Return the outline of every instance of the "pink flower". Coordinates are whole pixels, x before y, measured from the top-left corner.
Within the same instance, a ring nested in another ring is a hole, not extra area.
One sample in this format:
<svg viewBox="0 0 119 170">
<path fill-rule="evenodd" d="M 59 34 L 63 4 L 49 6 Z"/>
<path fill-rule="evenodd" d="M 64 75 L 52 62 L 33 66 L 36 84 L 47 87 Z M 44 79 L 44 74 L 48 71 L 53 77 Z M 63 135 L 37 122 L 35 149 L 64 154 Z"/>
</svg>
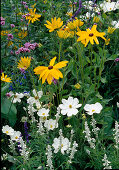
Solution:
<svg viewBox="0 0 119 170">
<path fill-rule="evenodd" d="M 13 35 L 11 34 L 6 35 L 9 37 L 6 39 L 10 40 L 13 39 Z"/>
<path fill-rule="evenodd" d="M 22 18 L 26 18 L 26 15 L 22 15 Z"/>
<path fill-rule="evenodd" d="M 5 25 L 5 19 L 2 17 L 0 17 L 0 23 L 1 25 Z"/>
<path fill-rule="evenodd" d="M 26 4 L 25 6 L 26 10 L 28 7 Z"/>
<path fill-rule="evenodd" d="M 28 3 L 24 1 L 20 2 L 24 5 L 26 5 Z"/>
<path fill-rule="evenodd" d="M 10 53 L 12 56 L 14 54 L 12 50 Z"/>
<path fill-rule="evenodd" d="M 10 25 L 13 29 L 15 26 L 14 24 L 10 24 Z"/>
</svg>

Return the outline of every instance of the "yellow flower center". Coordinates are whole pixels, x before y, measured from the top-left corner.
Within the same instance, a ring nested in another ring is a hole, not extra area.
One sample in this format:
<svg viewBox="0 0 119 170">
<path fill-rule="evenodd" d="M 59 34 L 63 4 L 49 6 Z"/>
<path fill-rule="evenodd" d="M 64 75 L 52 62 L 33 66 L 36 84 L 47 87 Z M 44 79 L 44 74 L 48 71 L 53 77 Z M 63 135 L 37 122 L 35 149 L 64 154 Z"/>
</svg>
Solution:
<svg viewBox="0 0 119 170">
<path fill-rule="evenodd" d="M 50 129 L 51 128 L 54 126 L 50 125 Z"/>
<path fill-rule="evenodd" d="M 95 110 L 92 110 L 93 113 Z"/>
<path fill-rule="evenodd" d="M 43 120 L 46 120 L 46 117 L 44 115 Z"/>
<path fill-rule="evenodd" d="M 7 134 L 10 132 L 6 131 Z"/>
<path fill-rule="evenodd" d="M 63 144 L 61 144 L 61 149 L 63 146 Z"/>
<path fill-rule="evenodd" d="M 15 138 L 16 139 L 18 139 L 17 135 Z"/>
<path fill-rule="evenodd" d="M 69 108 L 72 108 L 72 105 L 69 105 Z"/>
<path fill-rule="evenodd" d="M 14 98 L 17 98 L 17 95 L 14 95 Z"/>
<path fill-rule="evenodd" d="M 53 69 L 53 66 L 49 66 L 48 68 L 49 70 Z"/>
<path fill-rule="evenodd" d="M 95 34 L 92 33 L 90 33 L 89 36 L 91 37 Z"/>
<path fill-rule="evenodd" d="M 42 113 L 42 115 L 45 115 L 45 113 Z"/>
<path fill-rule="evenodd" d="M 35 96 L 35 100 L 39 99 L 38 96 Z"/>
</svg>

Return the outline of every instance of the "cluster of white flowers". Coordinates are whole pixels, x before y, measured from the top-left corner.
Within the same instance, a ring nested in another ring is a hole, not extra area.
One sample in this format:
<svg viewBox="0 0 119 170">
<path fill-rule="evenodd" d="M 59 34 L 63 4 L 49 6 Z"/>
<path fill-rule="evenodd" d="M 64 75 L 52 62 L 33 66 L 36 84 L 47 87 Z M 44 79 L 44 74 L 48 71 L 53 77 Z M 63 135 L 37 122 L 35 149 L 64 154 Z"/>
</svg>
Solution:
<svg viewBox="0 0 119 170">
<path fill-rule="evenodd" d="M 28 159 L 29 152 L 26 150 L 26 145 L 23 140 L 21 136 L 21 132 L 19 131 L 14 131 L 14 129 L 13 128 L 8 126 L 8 125 L 2 127 L 2 132 L 10 136 L 10 143 L 9 147 L 13 150 L 15 150 L 14 141 L 18 142 L 19 143 L 18 146 L 20 146 L 21 150 L 20 148 L 20 154 L 25 158 L 23 159 Z"/>
<path fill-rule="evenodd" d="M 78 147 L 78 143 L 77 145 L 76 141 L 74 141 L 73 146 L 71 149 L 71 151 L 68 162 L 71 163 L 72 163 L 72 159 L 74 158 L 74 155 L 77 150 L 75 149 Z"/>
<path fill-rule="evenodd" d="M 116 11 L 114 10 L 119 9 L 119 1 L 115 2 L 108 2 L 104 1 L 104 2 L 100 4 L 100 8 L 104 11 L 104 13 L 112 11 Z"/>
<path fill-rule="evenodd" d="M 54 149 L 54 153 L 57 153 L 60 149 L 62 154 L 64 154 L 64 151 L 66 151 L 70 149 L 70 146 L 71 144 L 68 138 L 64 138 L 62 134 L 62 130 L 60 128 L 59 135 L 61 135 L 57 138 L 54 138 L 53 144 L 52 145 L 55 150 Z"/>
<path fill-rule="evenodd" d="M 105 163 L 103 163 L 104 169 L 112 169 L 112 167 L 110 165 L 111 162 L 107 160 L 107 155 L 105 154 L 103 159 L 101 160 Z"/>
<path fill-rule="evenodd" d="M 119 125 L 117 121 L 115 121 L 115 129 L 112 131 L 116 132 L 114 134 L 115 144 L 115 148 L 118 149 L 119 149 Z"/>
<path fill-rule="evenodd" d="M 14 93 L 10 91 L 10 92 L 5 95 L 9 98 L 10 98 L 13 103 L 18 103 L 16 102 L 20 103 L 21 102 L 21 98 L 25 97 L 24 96 L 24 94 L 22 93 L 16 93 L 18 92 Z"/>
<path fill-rule="evenodd" d="M 95 5 L 93 1 L 86 1 L 82 3 L 85 8 L 91 11 L 93 11 L 97 13 L 100 12 L 100 9 L 98 5 L 96 3 Z"/>
<path fill-rule="evenodd" d="M 92 131 L 95 135 L 98 140 L 98 131 L 101 130 L 97 127 L 96 126 L 96 121 L 92 115 L 92 117 L 91 124 L 93 128 Z"/>
<path fill-rule="evenodd" d="M 46 151 L 47 159 L 47 165 L 45 166 L 48 166 L 50 170 L 54 170 L 52 160 L 52 150 L 50 145 L 48 145 L 47 148 L 47 153 Z"/>
<path fill-rule="evenodd" d="M 93 138 L 91 138 L 91 133 L 89 128 L 88 125 L 87 121 L 85 121 L 85 130 L 82 132 L 86 134 L 85 137 L 90 145 L 91 148 L 95 149 L 95 144 L 96 140 Z"/>
<path fill-rule="evenodd" d="M 84 106 L 84 110 L 88 113 L 86 114 L 93 115 L 93 113 L 100 113 L 102 109 L 103 108 L 101 104 L 97 102 L 98 103 L 92 104 L 87 104 Z"/>
</svg>

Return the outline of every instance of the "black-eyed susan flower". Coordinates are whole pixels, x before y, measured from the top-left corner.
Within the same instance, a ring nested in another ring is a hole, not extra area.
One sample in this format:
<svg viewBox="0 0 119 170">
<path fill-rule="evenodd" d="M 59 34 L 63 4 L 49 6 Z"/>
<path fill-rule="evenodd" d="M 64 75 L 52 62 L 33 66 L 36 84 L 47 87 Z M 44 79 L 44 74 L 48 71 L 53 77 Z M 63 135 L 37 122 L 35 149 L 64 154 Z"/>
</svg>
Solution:
<svg viewBox="0 0 119 170">
<path fill-rule="evenodd" d="M 50 62 L 48 67 L 44 66 L 39 66 L 34 69 L 35 74 L 36 74 L 40 75 L 39 79 L 43 78 L 42 79 L 42 84 L 44 83 L 47 78 L 48 85 L 49 84 L 51 84 L 53 80 L 54 77 L 56 79 L 63 78 L 63 74 L 59 71 L 60 68 L 65 67 L 68 62 L 69 61 L 62 61 L 58 63 L 55 65 L 54 65 L 56 58 L 55 56 Z"/>
<path fill-rule="evenodd" d="M 30 65 L 31 59 L 32 58 L 26 57 L 23 58 L 22 56 L 20 61 L 19 59 L 18 67 L 17 68 L 26 70 Z"/>
<path fill-rule="evenodd" d="M 3 73 L 2 72 L 1 81 L 7 82 L 11 82 L 11 78 L 10 77 L 6 77 L 8 76 L 6 75 Z"/>
<path fill-rule="evenodd" d="M 36 12 L 36 8 L 32 9 L 28 9 L 29 12 L 30 13 L 26 14 L 26 20 L 29 20 L 28 25 L 30 22 L 33 23 L 37 20 L 39 21 L 39 18 L 42 16 L 39 14 L 34 13 Z"/>
<path fill-rule="evenodd" d="M 99 42 L 97 38 L 97 37 L 101 37 L 102 39 L 106 40 L 104 36 L 106 34 L 103 32 L 99 32 L 96 30 L 97 26 L 98 25 L 92 25 L 94 26 L 90 29 L 89 28 L 85 30 L 87 31 L 81 31 L 77 32 L 77 35 L 80 37 L 76 40 L 78 41 L 82 41 L 80 42 L 83 43 L 85 47 L 86 47 L 89 42 L 93 45 L 95 40 L 96 44 L 99 44 Z"/>
<path fill-rule="evenodd" d="M 47 19 L 46 23 L 47 21 L 47 24 L 43 24 L 49 29 L 49 32 L 53 32 L 54 30 L 60 28 L 63 24 L 63 20 L 62 22 L 61 18 L 56 19 L 56 17 L 52 18 L 51 17 L 51 21 L 50 23 Z"/>
</svg>

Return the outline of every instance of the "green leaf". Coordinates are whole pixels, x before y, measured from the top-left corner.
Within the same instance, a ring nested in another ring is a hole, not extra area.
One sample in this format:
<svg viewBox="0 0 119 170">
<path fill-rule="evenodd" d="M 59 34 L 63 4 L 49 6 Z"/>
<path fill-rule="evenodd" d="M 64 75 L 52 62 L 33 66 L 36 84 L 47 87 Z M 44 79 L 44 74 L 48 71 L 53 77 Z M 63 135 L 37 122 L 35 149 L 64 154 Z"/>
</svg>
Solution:
<svg viewBox="0 0 119 170">
<path fill-rule="evenodd" d="M 17 117 L 16 119 L 17 110 L 15 106 L 10 100 L 6 99 L 2 100 L 1 110 L 2 116 L 1 114 L 2 118 L 3 118 L 7 119 L 9 122 L 11 126 L 15 126 L 14 125 L 16 122 Z"/>
</svg>

